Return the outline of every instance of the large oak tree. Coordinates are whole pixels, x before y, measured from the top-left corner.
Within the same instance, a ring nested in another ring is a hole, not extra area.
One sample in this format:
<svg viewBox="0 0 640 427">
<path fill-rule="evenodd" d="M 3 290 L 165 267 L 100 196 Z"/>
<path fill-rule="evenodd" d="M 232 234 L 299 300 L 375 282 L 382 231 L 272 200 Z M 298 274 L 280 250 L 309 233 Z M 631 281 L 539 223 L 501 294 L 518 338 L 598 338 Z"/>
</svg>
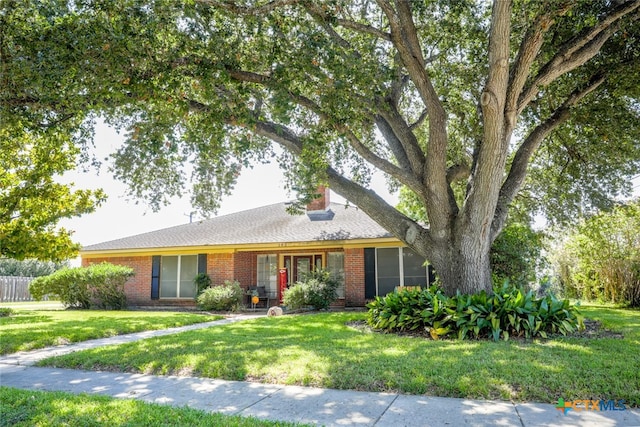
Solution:
<svg viewBox="0 0 640 427">
<path fill-rule="evenodd" d="M 447 293 L 491 290 L 489 248 L 505 225 L 509 206 L 524 189 L 530 200 L 561 196 L 565 209 L 603 200 L 620 189 L 626 177 L 638 170 L 639 0 L 497 0 L 492 3 L 467 0 L 305 0 L 237 1 L 223 0 L 157 1 L 54 1 L 33 3 L 3 1 L 1 29 L 2 87 L 0 94 L 4 114 L 23 117 L 34 126 L 98 113 L 126 133 L 126 142 L 116 155 L 115 175 L 131 184 L 131 192 L 159 207 L 169 196 L 185 192 L 185 174 L 191 174 L 193 203 L 205 210 L 216 210 L 221 195 L 229 191 L 241 169 L 276 155 L 296 191 L 309 196 L 318 183 L 325 183 L 435 265 Z M 426 212 L 428 223 L 418 223 L 391 206 L 367 187 L 372 169 L 383 171 L 394 185 L 402 185 L 413 193 Z M 540 179 L 527 182 L 528 173 Z"/>
</svg>

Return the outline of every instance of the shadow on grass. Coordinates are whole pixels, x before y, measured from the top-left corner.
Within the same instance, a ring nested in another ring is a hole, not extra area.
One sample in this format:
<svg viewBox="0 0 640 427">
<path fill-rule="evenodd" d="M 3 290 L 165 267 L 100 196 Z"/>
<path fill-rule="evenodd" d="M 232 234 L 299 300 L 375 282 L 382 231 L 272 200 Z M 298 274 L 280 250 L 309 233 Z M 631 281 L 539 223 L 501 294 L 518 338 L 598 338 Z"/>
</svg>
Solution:
<svg viewBox="0 0 640 427">
<path fill-rule="evenodd" d="M 53 312 L 46 314 L 42 310 L 36 313 L 23 311 L 11 316 L 0 318 L 0 330 L 2 337 L 0 344 L 0 355 L 78 342 L 93 339 L 102 338 L 148 330 L 169 328 L 218 319 L 219 316 L 186 315 L 182 313 L 164 313 L 160 316 L 138 312 L 114 312 L 109 316 L 100 315 L 100 311 L 87 311 Z"/>
<path fill-rule="evenodd" d="M 47 361 L 48 365 L 89 369 L 103 369 L 166 375 L 185 375 L 227 379 L 369 391 L 382 391 L 430 395 L 555 403 L 560 396 L 566 399 L 623 399 L 635 406 L 640 405 L 640 358 L 638 334 L 631 334 L 625 339 L 599 339 L 571 338 L 529 342 L 455 341 L 438 341 L 359 331 L 345 326 L 346 322 L 363 318 L 363 314 L 330 313 L 257 319 L 245 322 L 127 344 L 82 352 Z M 634 312 L 629 315 L 633 319 L 640 318 L 640 313 Z"/>
<path fill-rule="evenodd" d="M 126 426 L 138 425 L 151 426 L 183 425 L 198 426 L 222 425 L 232 427 L 241 426 L 245 427 L 294 426 L 298 424 L 258 420 L 258 419 L 212 413 L 186 407 L 174 407 L 131 400 L 115 399 L 104 396 L 82 394 L 78 395 L 60 392 L 47 392 L 0 387 L 0 427 L 16 425 L 43 425 Z"/>
</svg>

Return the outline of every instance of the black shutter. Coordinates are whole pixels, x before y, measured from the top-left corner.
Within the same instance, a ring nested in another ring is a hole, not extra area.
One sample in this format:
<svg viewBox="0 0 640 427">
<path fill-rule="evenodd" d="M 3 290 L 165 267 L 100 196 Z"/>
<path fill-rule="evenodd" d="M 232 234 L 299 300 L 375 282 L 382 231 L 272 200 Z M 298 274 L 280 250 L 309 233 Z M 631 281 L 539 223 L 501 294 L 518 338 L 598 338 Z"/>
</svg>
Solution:
<svg viewBox="0 0 640 427">
<path fill-rule="evenodd" d="M 197 267 L 199 275 L 201 273 L 207 274 L 207 254 L 198 254 Z"/>
<path fill-rule="evenodd" d="M 364 248 L 364 258 L 365 280 L 365 299 L 373 299 L 376 295 L 375 257 L 375 248 Z"/>
<path fill-rule="evenodd" d="M 152 256 L 152 261 L 151 284 L 151 299 L 159 299 L 159 288 L 160 274 L 161 260 L 161 256 Z"/>
</svg>

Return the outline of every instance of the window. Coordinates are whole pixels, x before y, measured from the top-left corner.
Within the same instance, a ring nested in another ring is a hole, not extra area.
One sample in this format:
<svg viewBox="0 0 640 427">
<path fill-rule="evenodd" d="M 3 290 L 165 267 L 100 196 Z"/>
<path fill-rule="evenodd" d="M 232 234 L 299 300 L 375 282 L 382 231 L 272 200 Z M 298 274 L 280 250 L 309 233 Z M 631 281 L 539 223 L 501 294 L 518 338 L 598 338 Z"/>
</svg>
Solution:
<svg viewBox="0 0 640 427">
<path fill-rule="evenodd" d="M 407 248 L 400 248 L 402 254 L 403 266 L 403 286 L 424 286 L 428 285 L 427 276 L 427 270 L 424 258 L 420 257 L 418 254 Z"/>
<path fill-rule="evenodd" d="M 267 255 L 257 255 L 257 286 L 264 286 L 266 291 L 269 296 L 273 296 L 277 295 L 277 275 L 278 271 L 277 266 L 277 255 L 273 254 Z"/>
<path fill-rule="evenodd" d="M 300 253 L 302 254 L 288 255 L 283 255 L 283 263 L 284 267 L 287 271 L 287 278 L 288 286 L 292 286 L 296 282 L 304 280 L 306 274 L 312 271 L 322 268 L 323 262 L 323 254 L 308 254 Z"/>
<path fill-rule="evenodd" d="M 376 270 L 377 294 L 383 296 L 393 291 L 398 286 L 428 286 L 427 267 L 423 258 L 408 248 L 376 248 Z"/>
<path fill-rule="evenodd" d="M 396 287 L 402 285 L 399 260 L 399 248 L 378 248 L 376 264 L 377 268 L 377 275 L 378 295 L 383 296 L 391 292 L 393 292 Z"/>
<path fill-rule="evenodd" d="M 337 280 L 340 285 L 337 290 L 338 298 L 345 298 L 344 268 L 344 252 L 329 252 L 327 259 L 327 269 L 331 275 L 333 279 Z"/>
<path fill-rule="evenodd" d="M 179 255 L 177 256 L 162 256 L 161 260 L 160 283 L 160 298 L 195 298 L 196 289 L 194 279 L 198 271 L 198 259 L 197 255 Z"/>
</svg>

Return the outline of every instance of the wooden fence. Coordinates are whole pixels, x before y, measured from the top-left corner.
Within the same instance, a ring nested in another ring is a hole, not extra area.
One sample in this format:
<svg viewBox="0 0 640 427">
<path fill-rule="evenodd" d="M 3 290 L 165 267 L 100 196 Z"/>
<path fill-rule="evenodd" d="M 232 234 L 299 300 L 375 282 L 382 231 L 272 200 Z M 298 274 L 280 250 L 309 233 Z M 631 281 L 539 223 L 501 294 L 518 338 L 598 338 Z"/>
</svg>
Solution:
<svg viewBox="0 0 640 427">
<path fill-rule="evenodd" d="M 0 276 L 0 302 L 34 301 L 34 299 L 30 294 L 28 290 L 28 284 L 35 278 L 31 277 L 22 277 Z M 42 300 L 48 300 L 47 295 Z"/>
</svg>

